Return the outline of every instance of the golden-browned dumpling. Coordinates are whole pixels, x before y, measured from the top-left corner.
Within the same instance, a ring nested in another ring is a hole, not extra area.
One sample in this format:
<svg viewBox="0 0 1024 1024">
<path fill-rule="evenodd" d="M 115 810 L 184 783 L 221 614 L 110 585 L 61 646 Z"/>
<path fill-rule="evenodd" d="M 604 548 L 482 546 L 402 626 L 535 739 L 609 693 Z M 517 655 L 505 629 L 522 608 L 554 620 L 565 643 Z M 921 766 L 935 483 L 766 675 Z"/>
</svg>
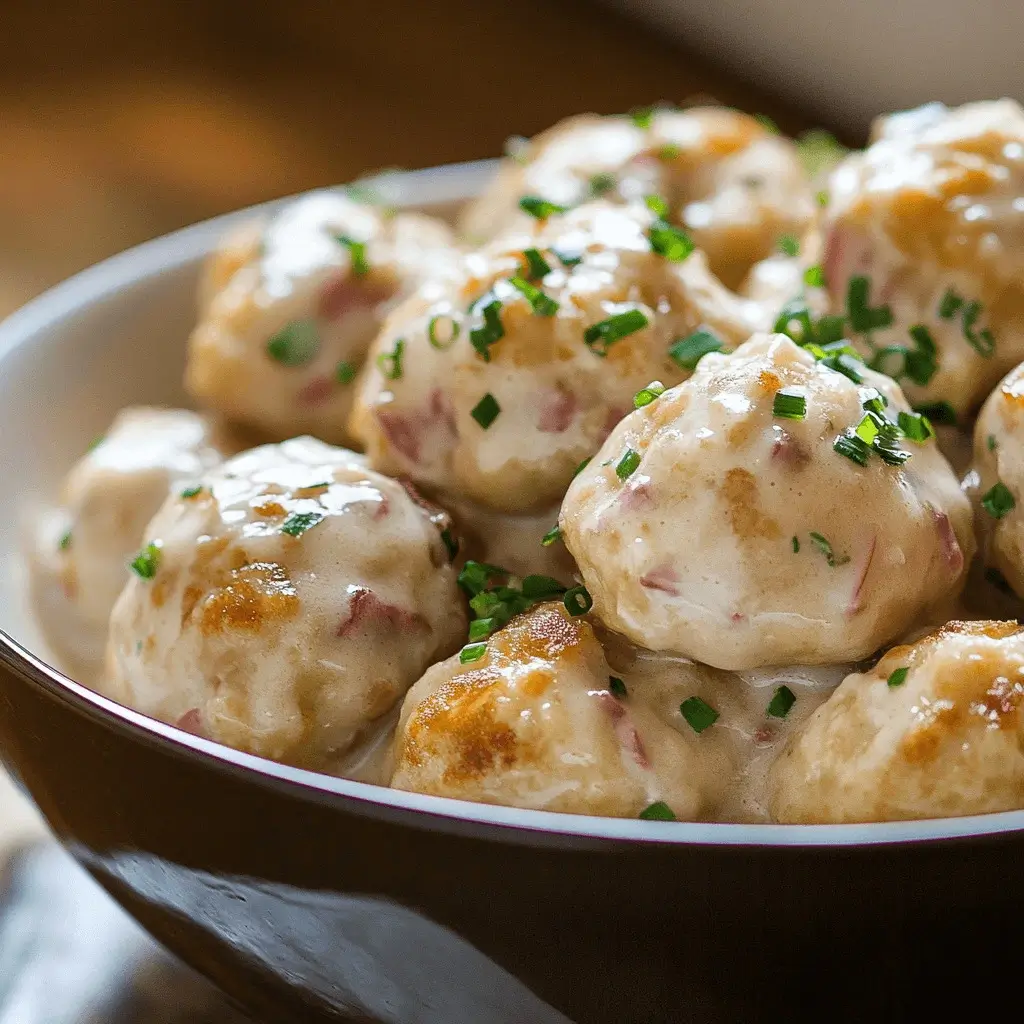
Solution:
<svg viewBox="0 0 1024 1024">
<path fill-rule="evenodd" d="M 344 441 L 356 374 L 388 310 L 430 274 L 442 274 L 455 253 L 449 228 L 434 218 L 408 213 L 389 216 L 335 192 L 315 192 L 286 205 L 266 226 L 249 226 L 233 231 L 209 260 L 200 288 L 200 320 L 189 341 L 186 387 L 200 403 L 279 439 L 309 432 L 330 441 Z"/>
<path fill-rule="evenodd" d="M 89 675 L 101 664 L 111 610 L 128 577 L 130 561 L 138 549 L 146 525 L 172 490 L 190 486 L 242 444 L 206 418 L 189 411 L 152 407 L 132 407 L 119 413 L 104 436 L 74 465 L 63 484 L 58 507 L 41 515 L 29 546 L 29 571 L 36 608 L 49 640 L 77 674 Z"/>
<path fill-rule="evenodd" d="M 681 729 L 664 721 L 639 693 L 612 692 L 617 683 L 589 622 L 569 614 L 562 605 L 547 602 L 520 616 L 480 645 L 468 645 L 461 654 L 432 667 L 407 695 L 396 738 L 394 788 L 488 803 L 571 813 L 636 817 L 652 804 L 664 803 L 678 819 L 692 819 L 707 813 L 725 792 L 734 770 L 732 741 L 727 731 L 697 733 L 676 716 Z"/>
<path fill-rule="evenodd" d="M 1020 711 L 1024 698 L 1024 635 L 1016 622 L 954 622 L 914 645 L 892 648 L 871 671 L 849 676 L 792 740 L 773 768 L 769 785 L 771 812 L 777 821 L 791 823 L 834 823 L 912 819 L 965 815 L 1024 808 L 1024 723 Z"/>
<path fill-rule="evenodd" d="M 597 202 L 545 220 L 534 234 L 509 235 L 465 259 L 458 277 L 411 299 L 391 317 L 375 343 L 353 414 L 353 433 L 364 443 L 373 467 L 388 474 L 406 476 L 427 488 L 505 512 L 539 512 L 558 502 L 579 463 L 591 455 L 632 404 L 634 393 L 655 378 L 671 384 L 687 376 L 695 358 L 693 350 L 675 346 L 695 333 L 712 347 L 739 343 L 764 316 L 760 307 L 725 290 L 710 273 L 702 256 L 643 206 L 627 208 Z"/>
<path fill-rule="evenodd" d="M 800 236 L 813 220 L 815 206 L 811 186 L 792 141 L 770 131 L 751 116 L 722 106 L 682 110 L 662 109 L 632 116 L 582 115 L 566 119 L 541 134 L 503 163 L 494 181 L 464 215 L 462 228 L 469 237 L 480 241 L 521 225 L 520 198 L 533 196 L 567 207 L 597 196 L 628 203 L 653 193 L 667 200 L 670 220 L 687 231 L 706 254 L 712 271 L 728 286 L 736 289 L 753 265 L 773 252 L 784 235 Z"/>
<path fill-rule="evenodd" d="M 104 693 L 143 713 L 248 752 L 313 767 L 329 767 L 390 710 L 429 664 L 456 649 L 465 631 L 465 610 L 450 561 L 446 516 L 425 506 L 399 483 L 367 469 L 361 457 L 306 437 L 245 452 L 205 478 L 201 489 L 170 497 L 149 525 L 132 576 L 112 612 Z"/>
<path fill-rule="evenodd" d="M 897 377 L 914 405 L 947 402 L 958 417 L 971 412 L 1006 371 L 1024 359 L 1024 112 L 1011 100 L 970 104 L 950 110 L 934 103 L 919 111 L 896 115 L 876 127 L 875 140 L 865 151 L 849 155 L 831 175 L 825 220 L 826 244 L 824 270 L 835 312 L 846 314 L 851 336 L 878 368 Z"/>
<path fill-rule="evenodd" d="M 928 436 L 928 424 L 911 413 L 898 387 L 839 349 L 816 356 L 783 335 L 756 335 L 732 353 L 705 355 L 692 378 L 626 417 L 568 489 L 560 516 L 564 539 L 594 600 L 594 612 L 604 623 L 649 649 L 673 651 L 717 667 L 736 670 L 775 665 L 820 664 L 859 660 L 900 636 L 929 609 L 958 592 L 974 549 L 970 506 L 947 462 Z"/>
</svg>

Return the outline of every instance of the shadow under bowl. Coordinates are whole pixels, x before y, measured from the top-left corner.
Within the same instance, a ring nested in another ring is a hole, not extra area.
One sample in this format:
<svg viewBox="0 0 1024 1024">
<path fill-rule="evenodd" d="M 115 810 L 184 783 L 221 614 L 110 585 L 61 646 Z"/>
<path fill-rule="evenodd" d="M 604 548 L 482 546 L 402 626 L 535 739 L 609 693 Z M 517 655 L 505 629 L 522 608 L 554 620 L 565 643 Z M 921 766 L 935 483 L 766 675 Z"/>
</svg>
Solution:
<svg viewBox="0 0 1024 1024">
<path fill-rule="evenodd" d="M 246 211 L 148 243 L 85 272 L 36 300 L 0 327 L 0 556 L 0 756 L 63 844 L 157 939 L 267 1021 L 367 1020 L 401 1024 L 495 1024 L 752 1020 L 811 1015 L 842 1021 L 922 1003 L 924 989 L 935 990 L 936 964 L 956 965 L 939 987 L 945 1000 L 960 976 L 967 986 L 992 969 L 992 936 L 1018 933 L 1024 893 L 1016 878 L 1024 850 L 1024 812 L 916 823 L 807 827 L 645 822 L 558 815 L 462 803 L 319 776 L 233 751 L 146 718 L 99 696 L 55 671 L 25 609 L 19 552 L 20 524 L 120 406 L 141 402 L 182 403 L 179 383 L 199 264 L 226 226 Z M 445 212 L 477 191 L 493 167 L 489 162 L 394 176 L 386 185 L 395 204 Z M 998 961 L 1012 962 L 1012 944 L 1002 938 Z"/>
</svg>

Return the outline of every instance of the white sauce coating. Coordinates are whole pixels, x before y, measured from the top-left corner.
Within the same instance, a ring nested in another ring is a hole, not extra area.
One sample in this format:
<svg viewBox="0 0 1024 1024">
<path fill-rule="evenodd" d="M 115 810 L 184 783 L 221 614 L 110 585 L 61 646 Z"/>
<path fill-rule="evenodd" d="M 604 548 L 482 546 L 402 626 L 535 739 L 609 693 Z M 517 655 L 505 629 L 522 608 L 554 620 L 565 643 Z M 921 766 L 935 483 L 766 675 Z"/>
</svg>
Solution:
<svg viewBox="0 0 1024 1024">
<path fill-rule="evenodd" d="M 788 823 L 835 823 L 913 819 L 987 813 L 1024 807 L 1024 636 L 1016 622 L 952 622 L 915 645 L 894 648 L 869 672 L 851 675 L 793 738 L 770 775 L 770 805 L 775 820 Z"/>
<path fill-rule="evenodd" d="M 561 517 L 563 535 L 594 601 L 594 613 L 601 621 L 650 649 L 673 651 L 723 669 L 748 669 L 781 664 L 822 664 L 861 659 L 906 632 L 929 608 L 958 593 L 974 549 L 970 506 L 934 442 L 902 444 L 912 455 L 902 467 L 888 464 L 872 451 L 863 466 L 834 451 L 835 439 L 863 421 L 865 396 L 878 392 L 887 399 L 886 415 L 894 419 L 908 405 L 893 381 L 865 369 L 861 386 L 825 365 L 783 335 L 756 335 L 732 354 L 704 356 L 692 378 L 626 418 L 567 491 Z M 804 419 L 774 416 L 775 395 L 784 388 L 805 399 Z"/>
<path fill-rule="evenodd" d="M 58 507 L 42 511 L 35 521 L 28 547 L 31 586 L 36 611 L 50 643 L 79 675 L 89 680 L 101 663 L 110 612 L 129 575 L 128 564 L 138 550 L 146 524 L 172 490 L 192 485 L 206 472 L 242 446 L 241 439 L 208 419 L 190 411 L 136 406 L 120 412 L 102 438 L 72 468 L 62 486 Z"/>
<path fill-rule="evenodd" d="M 388 310 L 427 276 L 444 273 L 457 254 L 450 230 L 442 221 L 412 212 L 388 216 L 335 192 L 314 192 L 289 204 L 266 225 L 247 225 L 229 235 L 209 260 L 200 288 L 200 320 L 190 339 L 185 386 L 198 401 L 278 439 L 309 432 L 333 442 L 347 441 L 346 423 L 355 390 L 354 379 Z"/>
<path fill-rule="evenodd" d="M 597 201 L 539 224 L 533 234 L 510 235 L 465 259 L 457 279 L 432 284 L 394 313 L 373 346 L 375 360 L 403 346 L 401 375 L 386 376 L 378 365 L 368 365 L 353 414 L 352 431 L 365 445 L 372 465 L 384 473 L 407 476 L 429 489 L 506 512 L 537 512 L 559 501 L 579 462 L 592 455 L 617 421 L 631 408 L 634 392 L 657 378 L 671 385 L 689 373 L 668 355 L 672 343 L 703 327 L 714 332 L 727 347 L 737 343 L 766 319 L 762 307 L 726 291 L 709 272 L 699 250 L 678 263 L 653 251 L 648 236 L 654 217 L 644 206 L 624 208 Z M 537 249 L 550 270 L 534 283 L 557 308 L 542 314 L 509 280 L 527 272 L 525 249 Z M 603 348 L 585 341 L 587 329 L 622 314 L 637 317 L 641 326 Z M 472 344 L 473 332 L 488 328 L 481 309 L 494 300 L 500 303 L 498 336 L 483 356 Z M 488 395 L 498 404 L 498 413 L 484 426 L 473 413 Z M 447 348 L 430 342 L 432 323 L 435 340 L 450 340 L 455 323 L 458 334 Z M 572 254 L 579 262 L 566 267 L 556 254 Z"/>
<path fill-rule="evenodd" d="M 517 205 L 522 195 L 533 195 L 569 207 L 596 196 L 619 202 L 632 202 L 654 193 L 667 200 L 670 220 L 686 229 L 707 256 L 711 269 L 728 287 L 737 288 L 753 264 L 774 252 L 782 235 L 802 236 L 816 212 L 811 187 L 792 141 L 771 132 L 751 116 L 725 107 L 653 111 L 649 127 L 639 127 L 631 117 L 582 115 L 566 119 L 535 138 L 513 158 L 507 158 L 491 186 L 466 210 L 461 228 L 472 239 L 483 240 L 522 226 L 524 216 Z"/>
<path fill-rule="evenodd" d="M 447 515 L 425 506 L 401 485 L 366 468 L 362 457 L 305 437 L 244 452 L 207 477 L 198 495 L 170 497 L 145 531 L 149 567 L 128 582 L 112 613 L 104 693 L 148 715 L 246 751 L 308 767 L 329 768 L 394 705 L 428 665 L 457 647 L 465 629 L 465 610 L 441 531 L 447 527 Z"/>
<path fill-rule="evenodd" d="M 973 412 L 1000 377 L 1024 357 L 1024 110 L 1012 100 L 968 104 L 950 111 L 937 104 L 882 120 L 868 149 L 848 156 L 831 175 L 825 220 L 826 242 L 824 268 L 835 312 L 846 312 L 849 280 L 860 275 L 870 280 L 870 305 L 890 307 L 892 327 L 857 332 L 857 341 L 868 356 L 889 346 L 919 348 L 909 332 L 915 325 L 927 328 L 936 352 L 934 373 L 915 371 L 900 380 L 914 405 L 948 402 L 959 415 Z M 897 355 L 885 360 L 890 373 L 901 362 Z M 944 304 L 948 294 L 960 300 L 954 311 Z"/>
</svg>

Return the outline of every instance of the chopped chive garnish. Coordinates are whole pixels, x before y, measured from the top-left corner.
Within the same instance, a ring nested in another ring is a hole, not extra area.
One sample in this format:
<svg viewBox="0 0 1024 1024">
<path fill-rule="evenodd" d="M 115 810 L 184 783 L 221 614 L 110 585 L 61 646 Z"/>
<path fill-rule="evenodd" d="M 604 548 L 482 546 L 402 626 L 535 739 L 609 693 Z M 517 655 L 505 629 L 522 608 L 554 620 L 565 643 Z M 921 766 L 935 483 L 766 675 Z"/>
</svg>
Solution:
<svg viewBox="0 0 1024 1024">
<path fill-rule="evenodd" d="M 592 175 L 589 180 L 589 189 L 591 197 L 599 197 L 613 190 L 617 184 L 617 180 L 614 174 L 606 172 L 599 172 Z"/>
<path fill-rule="evenodd" d="M 919 413 L 900 411 L 898 415 L 898 425 L 907 438 L 917 443 L 924 443 L 936 436 L 934 428 L 927 417 Z"/>
<path fill-rule="evenodd" d="M 803 280 L 808 286 L 822 288 L 826 286 L 826 281 L 823 269 L 820 265 L 813 265 L 804 270 Z"/>
<path fill-rule="evenodd" d="M 348 236 L 340 234 L 335 236 L 338 242 L 347 248 L 349 252 L 352 271 L 357 277 L 366 275 L 370 269 L 366 254 L 366 243 L 355 240 Z"/>
<path fill-rule="evenodd" d="M 489 391 L 480 400 L 471 411 L 472 418 L 485 430 L 491 426 L 501 412 L 500 405 Z"/>
<path fill-rule="evenodd" d="M 635 410 L 645 407 L 653 402 L 665 392 L 665 386 L 659 381 L 653 381 L 647 387 L 642 389 L 635 394 L 633 402 Z"/>
<path fill-rule="evenodd" d="M 471 344 L 486 363 L 490 361 L 489 347 L 502 338 L 505 334 L 500 314 L 502 304 L 498 299 L 493 299 L 479 310 L 483 319 L 482 326 L 471 329 L 469 335 Z"/>
<path fill-rule="evenodd" d="M 562 264 L 566 268 L 573 268 L 581 263 L 584 255 L 582 250 L 561 250 L 553 248 L 550 250 Z"/>
<path fill-rule="evenodd" d="M 639 817 L 645 821 L 677 821 L 675 813 L 669 805 L 663 800 L 655 800 L 653 804 L 648 804 L 640 813 Z"/>
<path fill-rule="evenodd" d="M 889 688 L 895 688 L 901 686 L 905 681 L 909 671 L 909 667 L 900 667 L 893 671 L 889 676 L 887 680 L 887 684 Z"/>
<path fill-rule="evenodd" d="M 459 655 L 460 663 L 465 664 L 473 662 L 483 657 L 487 650 L 487 644 L 482 642 L 468 644 L 462 648 Z"/>
<path fill-rule="evenodd" d="M 669 213 L 669 206 L 665 199 L 655 194 L 649 194 L 644 196 L 644 202 L 648 209 L 652 211 L 658 217 L 664 219 L 668 217 Z"/>
<path fill-rule="evenodd" d="M 130 563 L 130 568 L 141 578 L 147 580 L 151 579 L 156 575 L 161 559 L 160 545 L 154 541 L 146 545 Z"/>
<path fill-rule="evenodd" d="M 620 480 L 625 480 L 634 473 L 641 461 L 641 457 L 638 452 L 628 447 L 616 465 L 615 470 L 616 474 Z"/>
<path fill-rule="evenodd" d="M 715 723 L 719 717 L 719 712 L 698 696 L 692 696 L 683 701 L 680 705 L 680 712 L 695 733 L 699 734 Z"/>
<path fill-rule="evenodd" d="M 855 276 L 850 278 L 848 285 L 847 302 L 849 321 L 853 330 L 858 333 L 866 333 L 891 326 L 893 319 L 890 308 L 886 305 L 871 307 L 869 303 L 870 281 L 866 276 Z"/>
<path fill-rule="evenodd" d="M 187 500 L 198 496 L 203 490 L 203 485 L 196 485 L 183 489 L 180 493 L 180 497 Z"/>
<path fill-rule="evenodd" d="M 926 416 L 933 424 L 948 425 L 955 425 L 957 421 L 956 410 L 947 402 L 943 401 L 935 403 L 915 406 L 914 411 Z"/>
<path fill-rule="evenodd" d="M 805 395 L 792 389 L 781 389 L 774 395 L 773 406 L 773 416 L 779 418 L 802 420 L 806 417 L 807 400 Z"/>
<path fill-rule="evenodd" d="M 721 352 L 724 346 L 722 342 L 711 330 L 701 329 L 683 339 L 677 340 L 669 348 L 668 353 L 675 363 L 685 369 L 693 370 L 703 356 L 715 352 Z"/>
<path fill-rule="evenodd" d="M 863 389 L 860 393 L 860 397 L 863 410 L 864 409 L 882 416 L 888 405 L 888 401 L 886 397 L 874 387 L 870 387 Z"/>
<path fill-rule="evenodd" d="M 692 239 L 683 231 L 659 219 L 649 229 L 648 235 L 651 245 L 652 251 L 673 262 L 682 262 L 693 252 L 696 247 Z"/>
<path fill-rule="evenodd" d="M 774 134 L 780 134 L 780 129 L 774 120 L 766 114 L 760 113 L 756 113 L 751 116 L 767 131 Z"/>
<path fill-rule="evenodd" d="M 673 143 L 666 143 L 659 147 L 656 153 L 658 159 L 664 161 L 672 161 L 679 157 L 682 148 L 677 144 Z"/>
<path fill-rule="evenodd" d="M 880 348 L 875 351 L 869 364 L 871 369 L 897 380 L 907 375 L 909 350 L 905 346 L 895 345 Z"/>
<path fill-rule="evenodd" d="M 335 380 L 341 384 L 349 384 L 354 380 L 357 374 L 357 368 L 353 363 L 346 361 L 340 361 L 335 370 Z"/>
<path fill-rule="evenodd" d="M 785 255 L 792 257 L 798 256 L 800 249 L 800 242 L 795 236 L 787 234 L 780 237 L 778 243 L 779 250 Z"/>
<path fill-rule="evenodd" d="M 620 699 L 625 699 L 628 695 L 627 688 L 622 679 L 610 675 L 609 680 L 609 691 L 615 696 Z"/>
<path fill-rule="evenodd" d="M 564 606 L 571 616 L 577 616 L 588 613 L 593 606 L 593 600 L 586 587 L 581 585 L 572 588 L 565 593 L 563 600 Z"/>
<path fill-rule="evenodd" d="M 814 544 L 822 553 L 825 556 L 827 564 L 831 567 L 835 567 L 847 564 L 850 560 L 849 555 L 837 556 L 830 542 L 820 533 L 810 532 L 809 536 Z"/>
<path fill-rule="evenodd" d="M 842 374 L 854 383 L 861 384 L 864 379 L 861 371 L 863 364 L 860 358 L 847 352 L 842 352 L 836 355 L 827 355 L 818 361 L 823 365 L 834 371 Z"/>
<path fill-rule="evenodd" d="M 522 580 L 521 592 L 524 597 L 533 601 L 540 601 L 564 594 L 567 588 L 557 580 L 551 577 L 536 574 L 527 576 Z"/>
<path fill-rule="evenodd" d="M 510 279 L 509 283 L 519 291 L 527 299 L 536 315 L 545 316 L 553 316 L 559 308 L 559 303 L 547 295 L 539 288 L 522 277 L 515 276 Z"/>
<path fill-rule="evenodd" d="M 986 446 L 989 452 L 994 452 L 997 448 L 997 440 L 994 434 L 988 434 L 986 441 Z"/>
<path fill-rule="evenodd" d="M 796 696 L 789 687 L 785 685 L 780 685 L 775 691 L 767 707 L 766 712 L 768 716 L 782 719 L 786 717 L 794 704 L 796 700 Z"/>
<path fill-rule="evenodd" d="M 496 577 L 507 578 L 510 574 L 507 570 L 499 566 L 468 560 L 459 574 L 457 581 L 461 588 L 471 596 L 479 594 L 484 590 L 492 578 Z"/>
<path fill-rule="evenodd" d="M 325 519 L 325 513 L 316 511 L 308 512 L 294 512 L 288 515 L 281 527 L 281 532 L 294 537 L 298 537 Z"/>
<path fill-rule="evenodd" d="M 832 133 L 822 129 L 812 129 L 802 133 L 795 141 L 799 157 L 808 176 L 814 178 L 838 162 L 849 151 L 836 138 Z"/>
<path fill-rule="evenodd" d="M 266 350 L 269 357 L 283 365 L 291 367 L 303 365 L 312 360 L 319 349 L 320 341 L 316 324 L 312 319 L 292 321 L 269 339 L 266 345 Z"/>
<path fill-rule="evenodd" d="M 551 267 L 536 248 L 529 248 L 524 251 L 523 255 L 527 263 L 526 274 L 527 278 L 532 281 L 538 281 L 543 279 L 547 274 L 551 273 Z"/>
<path fill-rule="evenodd" d="M 587 467 L 592 460 L 592 457 L 587 457 L 581 461 L 574 471 L 573 476 L 574 479 Z"/>
<path fill-rule="evenodd" d="M 448 554 L 450 560 L 454 560 L 458 553 L 460 545 L 458 539 L 453 535 L 449 529 L 443 529 L 440 535 Z"/>
<path fill-rule="evenodd" d="M 377 365 L 384 378 L 391 380 L 401 379 L 403 372 L 403 358 L 405 346 L 405 339 L 399 338 L 395 340 L 394 347 L 391 351 L 382 353 L 377 356 Z"/>
<path fill-rule="evenodd" d="M 497 626 L 497 622 L 495 618 L 488 617 L 473 620 L 469 625 L 468 638 L 471 642 L 485 639 L 492 634 Z"/>
<path fill-rule="evenodd" d="M 671 808 L 664 801 L 655 801 L 639 813 L 639 819 L 653 821 L 676 821 L 677 819 Z"/>
<path fill-rule="evenodd" d="M 817 204 L 821 207 L 827 207 L 829 200 L 829 195 L 827 190 L 819 190 L 816 194 L 816 198 Z"/>
<path fill-rule="evenodd" d="M 520 209 L 537 219 L 544 219 L 553 215 L 566 212 L 567 207 L 547 201 L 537 196 L 527 195 L 520 198 L 518 204 Z"/>
<path fill-rule="evenodd" d="M 103 443 L 105 439 L 105 435 L 99 435 L 93 439 L 90 443 L 87 448 L 87 452 L 91 452 Z"/>
<path fill-rule="evenodd" d="M 956 293 L 954 289 L 950 288 L 943 294 L 938 310 L 939 316 L 944 319 L 952 319 L 958 310 L 963 306 L 964 302 L 963 298 Z"/>
<path fill-rule="evenodd" d="M 636 127 L 646 130 L 650 128 L 652 124 L 655 111 L 653 106 L 634 107 L 629 113 L 629 116 Z"/>
<path fill-rule="evenodd" d="M 458 338 L 461 332 L 461 324 L 450 315 L 439 314 L 432 317 L 428 323 L 427 331 L 428 341 L 433 348 L 440 350 L 445 350 L 451 347 Z"/>
<path fill-rule="evenodd" d="M 879 418 L 875 413 L 867 412 L 854 430 L 855 435 L 867 445 L 872 445 L 875 439 L 879 434 Z"/>
<path fill-rule="evenodd" d="M 912 457 L 912 453 L 900 448 L 896 440 L 883 433 L 879 433 L 872 443 L 872 447 L 876 454 L 888 465 L 900 466 L 904 464 Z"/>
<path fill-rule="evenodd" d="M 547 547 L 552 545 L 561 538 L 561 531 L 560 526 L 556 524 L 545 534 L 541 540 L 541 545 Z"/>
<path fill-rule="evenodd" d="M 588 327 L 584 333 L 584 342 L 595 354 L 604 357 L 612 344 L 648 326 L 649 322 L 647 317 L 640 309 L 633 309 L 615 315 Z"/>
<path fill-rule="evenodd" d="M 991 517 L 998 520 L 1002 518 L 1014 509 L 1016 503 L 1013 495 L 1007 487 L 1000 481 L 995 484 L 981 499 L 982 506 Z"/>
<path fill-rule="evenodd" d="M 995 340 L 990 330 L 985 329 L 975 332 L 974 326 L 981 312 L 982 307 L 980 302 L 973 301 L 963 306 L 962 327 L 965 339 L 983 358 L 989 358 L 993 355 L 995 348 Z"/>
<path fill-rule="evenodd" d="M 69 529 L 61 536 L 58 542 L 58 548 L 63 551 L 68 549 L 70 547 L 72 540 L 72 531 Z"/>
<path fill-rule="evenodd" d="M 792 547 L 793 553 L 799 553 L 800 549 L 800 542 L 797 536 L 794 535 L 791 540 Z"/>
</svg>

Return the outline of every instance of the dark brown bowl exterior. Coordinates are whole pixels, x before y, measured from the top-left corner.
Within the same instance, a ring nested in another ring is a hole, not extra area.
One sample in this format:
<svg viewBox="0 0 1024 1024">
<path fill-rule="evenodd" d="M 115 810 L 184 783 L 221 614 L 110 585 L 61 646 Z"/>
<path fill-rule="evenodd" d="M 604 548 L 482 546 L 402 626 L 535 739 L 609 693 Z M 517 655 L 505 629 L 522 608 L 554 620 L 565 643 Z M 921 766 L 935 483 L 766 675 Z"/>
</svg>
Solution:
<svg viewBox="0 0 1024 1024">
<path fill-rule="evenodd" d="M 568 1019 L 578 1022 L 733 1021 L 816 1015 L 822 1020 L 852 1020 L 893 1010 L 905 997 L 918 1006 L 935 985 L 937 964 L 956 967 L 942 991 L 1009 962 L 1023 907 L 1020 834 L 890 845 L 726 845 L 624 841 L 477 823 L 395 807 L 301 785 L 176 741 L 173 729 L 141 725 L 131 712 L 117 713 L 6 643 L 0 643 L 0 751 L 66 847 L 161 942 L 267 1021 L 369 1020 L 400 1024 L 551 1024 Z"/>
</svg>

